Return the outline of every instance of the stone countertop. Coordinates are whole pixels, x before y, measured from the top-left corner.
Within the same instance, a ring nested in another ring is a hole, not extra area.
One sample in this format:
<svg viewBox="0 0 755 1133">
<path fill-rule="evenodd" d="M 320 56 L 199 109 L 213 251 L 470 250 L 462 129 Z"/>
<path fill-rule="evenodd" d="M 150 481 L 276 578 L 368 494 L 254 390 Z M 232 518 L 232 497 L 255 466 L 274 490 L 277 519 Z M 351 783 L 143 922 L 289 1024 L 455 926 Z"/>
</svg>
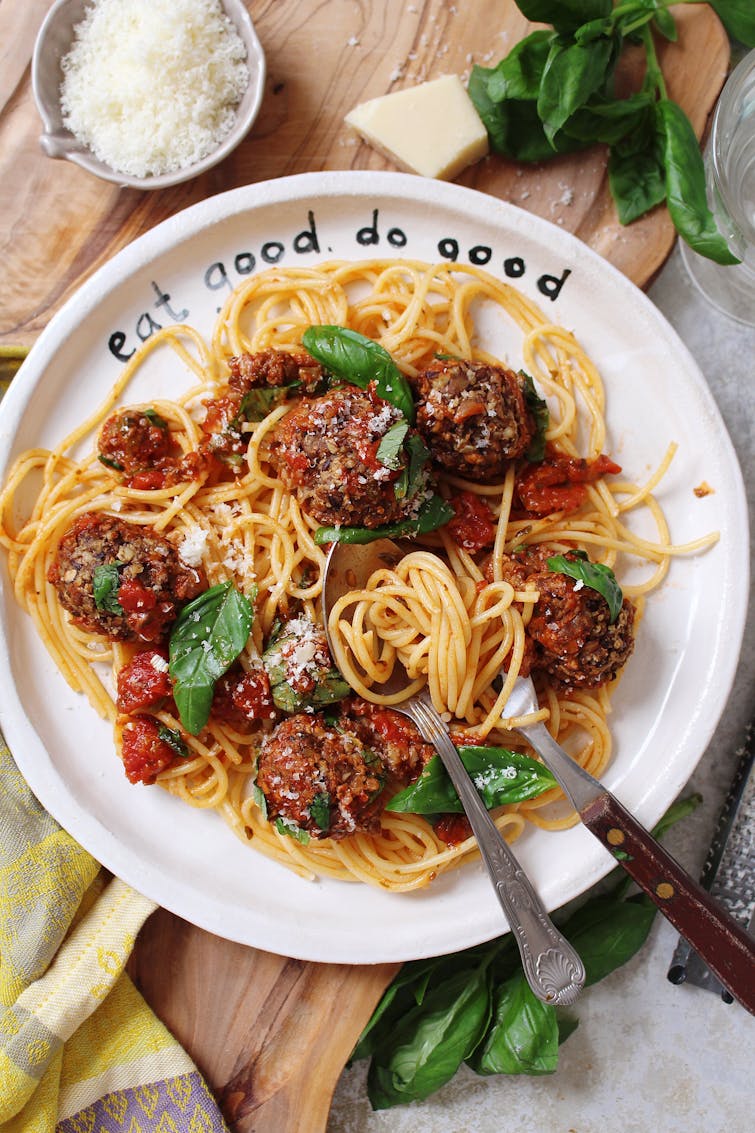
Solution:
<svg viewBox="0 0 755 1133">
<path fill-rule="evenodd" d="M 755 1022 L 745 1010 L 691 984 L 675 986 L 666 979 L 679 934 L 658 915 L 644 949 L 622 968 L 588 990 L 572 1010 L 580 1024 L 561 1048 L 557 1073 L 544 1077 L 478 1077 L 463 1066 L 451 1082 L 424 1102 L 373 1113 L 366 1094 L 366 1061 L 345 1070 L 337 1086 L 327 1133 L 499 1133 L 503 1128 L 523 1133 L 603 1133 L 607 1125 L 624 1133 L 742 1133 L 752 1127 L 751 1056 Z M 755 330 L 714 311 L 690 281 L 677 247 L 648 293 L 693 354 L 709 384 L 738 454 L 748 496 L 751 549 L 755 520 L 755 380 Z M 704 800 L 696 813 L 669 831 L 664 844 L 695 877 L 699 875 L 755 709 L 755 604 L 751 579 L 749 611 L 739 667 L 724 714 L 684 793 L 699 792 Z"/>
</svg>

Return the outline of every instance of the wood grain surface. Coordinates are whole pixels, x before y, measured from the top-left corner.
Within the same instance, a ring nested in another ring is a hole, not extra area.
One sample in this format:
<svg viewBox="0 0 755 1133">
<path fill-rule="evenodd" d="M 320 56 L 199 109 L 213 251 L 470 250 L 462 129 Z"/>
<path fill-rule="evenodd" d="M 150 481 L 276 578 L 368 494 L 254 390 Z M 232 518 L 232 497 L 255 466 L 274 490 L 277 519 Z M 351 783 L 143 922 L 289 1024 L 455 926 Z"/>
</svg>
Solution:
<svg viewBox="0 0 755 1133">
<path fill-rule="evenodd" d="M 392 168 L 343 124 L 343 117 L 357 102 L 443 74 L 468 75 L 473 61 L 490 67 L 531 29 L 511 0 L 477 0 L 450 4 L 441 0 L 251 0 L 248 6 L 267 57 L 268 74 L 262 112 L 244 143 L 218 167 L 190 183 L 154 193 L 126 190 L 100 181 L 69 163 L 51 161 L 38 147 L 41 124 L 31 94 L 30 61 L 35 36 L 50 0 L 1 0 L 0 19 L 0 345 L 29 345 L 85 278 L 137 236 L 192 203 L 237 186 L 311 170 Z M 334 1086 L 354 1043 L 395 966 L 355 967 L 308 963 L 277 957 L 216 938 L 160 909 L 148 922 L 139 938 L 129 970 L 149 1002 L 190 1053 L 216 1093 L 235 1133 L 319 1133 L 325 1128 Z M 619 226 L 607 187 L 605 150 L 600 147 L 529 168 L 492 157 L 467 170 L 458 181 L 540 215 L 578 236 L 642 287 L 650 281 L 670 252 L 675 234 L 663 207 L 627 229 Z M 687 111 L 700 137 L 729 67 L 729 45 L 720 23 L 706 5 L 678 8 L 679 41 L 659 47 L 669 92 Z M 639 60 L 630 58 L 621 78 L 628 87 L 637 81 Z"/>
</svg>

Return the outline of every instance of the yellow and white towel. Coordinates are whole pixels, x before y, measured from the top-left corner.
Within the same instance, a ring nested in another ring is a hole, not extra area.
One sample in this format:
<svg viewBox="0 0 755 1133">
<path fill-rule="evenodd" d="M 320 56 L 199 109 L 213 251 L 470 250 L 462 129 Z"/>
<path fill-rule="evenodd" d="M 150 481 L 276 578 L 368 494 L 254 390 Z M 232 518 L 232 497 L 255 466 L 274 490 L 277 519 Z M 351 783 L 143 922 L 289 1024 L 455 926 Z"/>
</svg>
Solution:
<svg viewBox="0 0 755 1133">
<path fill-rule="evenodd" d="M 137 935 L 154 904 L 108 873 L 60 827 L 36 801 L 0 735 L 0 1127 L 4 1133 L 228 1133 L 221 1113 L 192 1061 L 151 1010 L 123 970 Z"/>
</svg>

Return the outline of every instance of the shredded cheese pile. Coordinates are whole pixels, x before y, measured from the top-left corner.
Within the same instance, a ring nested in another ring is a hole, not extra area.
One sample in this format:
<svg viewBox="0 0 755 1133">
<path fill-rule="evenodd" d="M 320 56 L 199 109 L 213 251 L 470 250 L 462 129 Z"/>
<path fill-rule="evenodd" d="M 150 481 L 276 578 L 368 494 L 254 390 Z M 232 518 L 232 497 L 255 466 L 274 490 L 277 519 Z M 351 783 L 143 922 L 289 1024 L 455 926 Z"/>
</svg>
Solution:
<svg viewBox="0 0 755 1133">
<path fill-rule="evenodd" d="M 139 177 L 165 174 L 191 166 L 215 150 L 233 127 L 236 109 L 250 80 L 244 43 L 217 0 L 94 0 L 76 29 L 73 47 L 62 62 L 61 102 L 64 125 L 100 159 L 121 174 Z"/>
</svg>

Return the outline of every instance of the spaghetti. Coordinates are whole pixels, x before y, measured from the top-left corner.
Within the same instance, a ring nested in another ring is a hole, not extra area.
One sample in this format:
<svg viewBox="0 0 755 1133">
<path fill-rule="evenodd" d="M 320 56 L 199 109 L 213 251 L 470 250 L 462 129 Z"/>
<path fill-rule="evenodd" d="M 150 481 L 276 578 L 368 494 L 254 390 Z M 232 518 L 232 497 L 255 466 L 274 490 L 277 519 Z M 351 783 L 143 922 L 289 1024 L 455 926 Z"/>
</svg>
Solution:
<svg viewBox="0 0 755 1133">
<path fill-rule="evenodd" d="M 111 641 L 79 627 L 64 611 L 49 577 L 66 530 L 82 515 L 107 515 L 162 536 L 213 586 L 230 581 L 254 602 L 255 617 L 239 665 L 253 675 L 276 627 L 294 615 L 318 626 L 325 551 L 315 538 L 318 525 L 270 462 L 270 444 L 298 398 L 274 405 L 260 420 L 243 426 L 245 446 L 241 467 L 219 471 L 191 461 L 201 447 L 207 405 L 219 405 L 231 358 L 268 350 L 299 352 L 303 333 L 312 326 L 346 327 L 382 345 L 410 381 L 439 355 L 497 364 L 476 341 L 477 314 L 484 306 L 521 333 L 521 363 L 550 405 L 547 445 L 565 459 L 598 459 L 606 444 L 605 397 L 599 373 L 571 333 L 551 323 L 516 289 L 473 267 L 390 260 L 335 261 L 310 269 L 272 269 L 251 278 L 228 297 L 209 343 L 187 325 L 161 329 L 132 358 L 102 404 L 54 450 L 29 450 L 16 459 L 0 497 L 0 541 L 6 550 L 14 591 L 67 682 L 113 725 L 118 750 L 129 725 L 113 690 L 135 651 L 130 641 Z M 646 578 L 623 589 L 640 611 L 646 595 L 661 584 L 673 556 L 702 550 L 717 536 L 674 546 L 661 508 L 652 493 L 673 457 L 673 444 L 650 481 L 643 486 L 603 475 L 584 485 L 582 502 L 574 509 L 527 515 L 515 506 L 515 469 L 494 484 L 438 471 L 438 489 L 446 499 L 465 494 L 484 502 L 492 519 L 492 545 L 483 553 L 463 547 L 451 523 L 425 536 L 395 568 L 379 572 L 363 590 L 343 597 L 332 612 L 336 666 L 365 701 L 391 704 L 378 690 L 396 657 L 406 665 L 414 689 L 428 683 L 434 703 L 463 740 L 516 747 L 503 712 L 510 685 L 524 661 L 528 626 L 539 592 L 510 578 L 507 565 L 514 552 L 544 547 L 552 554 L 585 550 L 611 569 L 626 555 L 647 565 Z M 398 891 L 417 888 L 477 853 L 472 836 L 448 845 L 422 816 L 383 810 L 378 832 L 302 841 L 266 818 L 255 779 L 260 748 L 274 722 L 261 718 L 252 730 L 212 714 L 197 735 L 186 734 L 170 701 L 146 711 L 161 727 L 180 738 L 186 749 L 156 776 L 160 787 L 195 807 L 218 811 L 241 839 L 303 875 L 356 880 Z M 127 402 L 129 386 L 151 355 L 164 350 L 193 377 L 183 396 L 135 408 L 164 420 L 176 451 L 176 475 L 155 487 L 128 483 L 98 458 L 96 438 L 114 408 Z M 608 687 L 565 691 L 542 673 L 537 676 L 542 719 L 592 774 L 599 776 L 611 758 Z M 515 839 L 528 824 L 557 830 L 576 821 L 554 788 L 531 800 L 500 808 L 494 819 L 506 838 Z M 649 515 L 657 533 L 653 539 L 637 536 L 627 516 L 640 508 Z M 16 517 L 33 484 L 35 502 L 19 522 Z M 509 676 L 501 689 L 493 686 L 504 667 Z"/>
</svg>

